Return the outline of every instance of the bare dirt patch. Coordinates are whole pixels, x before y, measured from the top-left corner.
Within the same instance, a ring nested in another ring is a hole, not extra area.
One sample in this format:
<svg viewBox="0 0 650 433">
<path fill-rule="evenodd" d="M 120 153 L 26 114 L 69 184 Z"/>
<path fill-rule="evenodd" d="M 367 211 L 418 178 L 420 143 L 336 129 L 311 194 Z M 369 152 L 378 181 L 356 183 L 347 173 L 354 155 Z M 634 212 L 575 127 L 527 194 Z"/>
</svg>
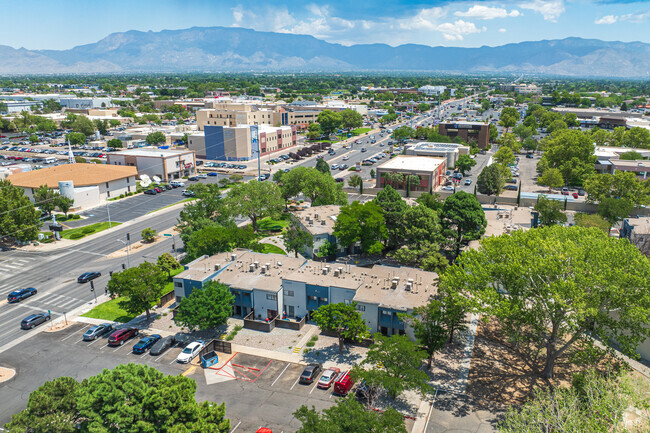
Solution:
<svg viewBox="0 0 650 433">
<path fill-rule="evenodd" d="M 69 320 L 70 321 L 62 321 L 55 323 L 43 332 L 49 333 L 50 332 L 57 332 L 67 328 L 67 327 L 71 326 L 74 322 Z"/>
<path fill-rule="evenodd" d="M 7 381 L 14 377 L 16 373 L 14 369 L 7 368 L 3 367 L 0 367 L 0 383 Z"/>
</svg>

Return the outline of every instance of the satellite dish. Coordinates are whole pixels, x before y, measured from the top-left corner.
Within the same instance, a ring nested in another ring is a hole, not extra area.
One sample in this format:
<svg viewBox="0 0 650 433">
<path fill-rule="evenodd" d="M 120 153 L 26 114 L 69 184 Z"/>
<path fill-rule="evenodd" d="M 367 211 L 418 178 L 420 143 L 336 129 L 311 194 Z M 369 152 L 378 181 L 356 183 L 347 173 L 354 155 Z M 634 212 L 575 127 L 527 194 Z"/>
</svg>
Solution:
<svg viewBox="0 0 650 433">
<path fill-rule="evenodd" d="M 152 179 L 155 182 L 159 183 L 161 182 L 161 178 L 157 176 L 153 176 Z"/>
<path fill-rule="evenodd" d="M 140 176 L 140 184 L 142 187 L 146 187 L 150 185 L 151 184 L 151 180 L 148 175 L 144 174 Z"/>
</svg>

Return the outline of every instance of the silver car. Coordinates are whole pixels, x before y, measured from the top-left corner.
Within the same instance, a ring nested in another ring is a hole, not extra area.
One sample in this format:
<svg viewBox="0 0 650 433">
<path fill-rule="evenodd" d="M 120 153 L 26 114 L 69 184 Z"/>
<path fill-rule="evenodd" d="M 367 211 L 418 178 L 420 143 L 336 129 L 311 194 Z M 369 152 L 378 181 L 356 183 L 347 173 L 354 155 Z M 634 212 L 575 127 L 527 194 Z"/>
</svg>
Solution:
<svg viewBox="0 0 650 433">
<path fill-rule="evenodd" d="M 97 338 L 110 332 L 114 329 L 112 325 L 113 324 L 106 323 L 97 325 L 90 328 L 84 333 L 83 338 L 84 341 L 91 341 L 97 339 Z"/>
</svg>

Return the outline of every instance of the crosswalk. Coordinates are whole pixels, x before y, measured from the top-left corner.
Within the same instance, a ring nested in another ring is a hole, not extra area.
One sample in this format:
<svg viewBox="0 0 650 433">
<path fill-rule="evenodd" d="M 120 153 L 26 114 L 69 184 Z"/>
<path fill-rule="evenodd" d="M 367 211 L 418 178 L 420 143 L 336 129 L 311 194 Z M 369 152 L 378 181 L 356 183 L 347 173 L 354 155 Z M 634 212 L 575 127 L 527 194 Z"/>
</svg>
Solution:
<svg viewBox="0 0 650 433">
<path fill-rule="evenodd" d="M 43 260 L 39 257 L 29 258 L 31 257 L 21 257 L 17 258 L 0 258 L 0 274 L 5 278 L 9 276 L 17 274 L 22 271 L 28 266 L 32 265 L 38 260 Z"/>
<path fill-rule="evenodd" d="M 48 293 L 40 294 L 40 293 L 33 297 L 34 301 L 38 301 L 38 303 L 53 310 L 60 311 L 65 311 L 82 305 L 85 301 L 81 299 L 69 296 L 52 293 Z"/>
</svg>

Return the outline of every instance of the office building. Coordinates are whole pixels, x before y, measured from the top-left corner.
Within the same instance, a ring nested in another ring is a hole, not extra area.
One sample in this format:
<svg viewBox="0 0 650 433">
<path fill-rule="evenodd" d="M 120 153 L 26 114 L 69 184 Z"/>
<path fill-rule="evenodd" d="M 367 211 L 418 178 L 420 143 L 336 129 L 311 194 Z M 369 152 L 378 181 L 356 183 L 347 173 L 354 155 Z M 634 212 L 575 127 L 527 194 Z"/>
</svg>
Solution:
<svg viewBox="0 0 650 433">
<path fill-rule="evenodd" d="M 376 188 L 383 188 L 386 184 L 390 184 L 394 188 L 400 190 L 407 190 L 406 178 L 413 175 L 420 177 L 420 182 L 409 187 L 410 191 L 419 191 L 428 192 L 437 189 L 443 180 L 447 167 L 447 159 L 429 157 L 425 156 L 399 155 L 378 166 L 376 174 Z M 402 181 L 395 181 L 390 178 L 390 174 L 398 174 L 402 175 Z"/>
<path fill-rule="evenodd" d="M 413 145 L 408 145 L 405 149 L 405 155 L 409 155 L 433 157 L 442 158 L 446 159 L 447 167 L 455 167 L 458 157 L 463 154 L 469 155 L 470 151 L 469 146 L 462 145 L 454 143 L 421 142 Z"/>
<path fill-rule="evenodd" d="M 194 174 L 196 165 L 195 154 L 193 150 L 168 150 L 153 148 L 141 148 L 139 149 L 132 149 L 115 152 L 111 152 L 107 154 L 107 164 L 117 166 L 121 166 L 136 167 L 139 176 L 146 175 L 152 178 L 156 176 L 164 182 L 168 182 L 172 180 L 177 179 Z"/>
<path fill-rule="evenodd" d="M 440 123 L 438 126 L 438 130 L 439 134 L 455 139 L 457 137 L 467 143 L 476 143 L 479 148 L 482 149 L 489 147 L 489 124 L 478 122 L 452 122 L 448 123 Z"/>
</svg>

